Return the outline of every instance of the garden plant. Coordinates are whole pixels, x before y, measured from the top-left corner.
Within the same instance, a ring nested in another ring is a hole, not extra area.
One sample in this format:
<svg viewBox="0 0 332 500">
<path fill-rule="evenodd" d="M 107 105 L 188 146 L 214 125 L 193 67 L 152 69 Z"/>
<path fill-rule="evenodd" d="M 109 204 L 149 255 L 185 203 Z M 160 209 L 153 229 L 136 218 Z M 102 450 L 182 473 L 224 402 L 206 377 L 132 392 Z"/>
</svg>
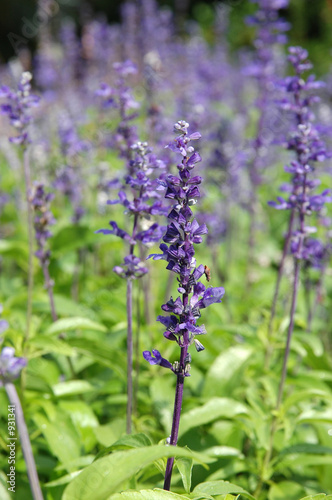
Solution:
<svg viewBox="0 0 332 500">
<path fill-rule="evenodd" d="M 332 241 L 332 59 L 329 72 L 315 76 L 315 66 L 305 40 L 297 40 L 288 16 L 296 0 L 241 0 L 201 4 L 201 11 L 213 13 L 207 28 L 204 19 L 188 20 L 169 9 L 149 0 L 121 2 L 121 21 L 115 24 L 88 12 L 82 3 L 79 21 L 63 16 L 60 0 L 56 14 L 49 15 L 50 2 L 39 0 L 35 53 L 30 58 L 23 36 L 10 33 L 16 60 L 0 67 L 0 500 L 243 500 L 332 500 Z M 246 15 L 236 21 L 248 38 L 241 48 L 233 48 L 228 35 L 239 4 Z"/>
</svg>

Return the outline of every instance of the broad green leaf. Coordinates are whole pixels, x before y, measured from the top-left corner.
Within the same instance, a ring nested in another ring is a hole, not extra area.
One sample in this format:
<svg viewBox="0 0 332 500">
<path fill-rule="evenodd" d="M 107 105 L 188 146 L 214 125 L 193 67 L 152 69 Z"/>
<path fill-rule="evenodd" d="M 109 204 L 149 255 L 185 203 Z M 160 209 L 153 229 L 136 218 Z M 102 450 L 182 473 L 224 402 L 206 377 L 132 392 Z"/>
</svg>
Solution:
<svg viewBox="0 0 332 500">
<path fill-rule="evenodd" d="M 206 424 L 220 418 L 224 418 L 231 419 L 240 414 L 246 414 L 248 411 L 245 405 L 230 398 L 213 398 L 203 405 L 204 406 L 194 408 L 182 415 L 180 425 L 179 435 L 182 435 L 190 429 Z"/>
<path fill-rule="evenodd" d="M 133 434 L 124 436 L 111 445 L 110 449 L 111 447 L 114 451 L 115 450 L 144 447 L 145 446 L 151 446 L 151 443 L 152 444 L 150 439 L 146 434 L 142 433 L 137 433 L 139 434 Z"/>
<path fill-rule="evenodd" d="M 124 482 L 133 476 L 144 467 L 152 462 L 161 458 L 174 456 L 179 457 L 189 457 L 201 462 L 204 456 L 196 453 L 191 452 L 187 449 L 169 446 L 162 446 L 156 445 L 154 446 L 115 452 L 96 461 L 81 472 L 82 473 L 70 483 L 63 494 L 62 500 L 97 500 L 107 500 L 111 494 L 116 493 Z"/>
<path fill-rule="evenodd" d="M 104 364 L 113 370 L 119 377 L 121 379 L 125 380 L 125 366 L 120 366 L 113 361 L 120 356 L 115 356 L 115 351 L 110 345 L 105 342 L 96 342 L 92 340 L 83 338 L 69 338 L 65 341 L 74 348 L 80 353 L 84 355 L 93 359 L 93 360 Z"/>
<path fill-rule="evenodd" d="M 118 493 L 108 498 L 108 500 L 181 500 L 185 499 L 189 500 L 189 496 L 182 495 L 159 489 L 154 489 L 153 490 L 127 491 Z"/>
<path fill-rule="evenodd" d="M 107 331 L 107 328 L 103 325 L 90 320 L 90 319 L 82 317 L 74 317 L 70 318 L 63 318 L 56 321 L 47 329 L 46 334 L 51 335 L 78 329 L 85 330 L 91 330 L 105 332 Z"/>
<path fill-rule="evenodd" d="M 104 456 L 109 454 L 113 451 L 118 450 L 122 450 L 134 448 L 138 448 L 146 446 L 151 446 L 151 442 L 150 438 L 146 435 L 142 433 L 126 435 L 116 441 L 110 446 L 98 453 L 96 459 L 102 458 Z"/>
<path fill-rule="evenodd" d="M 53 455 L 57 457 L 61 463 L 66 463 L 75 460 L 80 456 L 81 450 L 80 436 L 69 417 L 62 412 L 58 412 L 54 422 L 49 421 L 47 418 L 40 414 L 36 414 L 33 419 L 43 434 Z"/>
<path fill-rule="evenodd" d="M 98 420 L 95 415 L 92 409 L 88 404 L 83 401 L 76 401 L 72 399 L 67 400 L 61 400 L 59 403 L 60 408 L 64 410 L 68 414 L 77 430 L 81 436 L 81 441 L 84 446 L 85 451 L 88 452 L 92 451 L 97 442 L 97 440 L 93 431 L 99 424 Z"/>
<path fill-rule="evenodd" d="M 192 470 L 193 466 L 193 460 L 190 458 L 178 458 L 175 463 L 177 468 L 178 469 L 181 476 L 182 482 L 186 493 L 190 493 L 191 487 Z"/>
<path fill-rule="evenodd" d="M 205 396 L 210 396 L 231 395 L 234 388 L 238 386 L 241 376 L 247 362 L 252 354 L 252 348 L 241 346 L 234 346 L 236 347 L 231 347 L 218 356 L 211 366 L 205 379 L 204 391 L 203 392 Z"/>
<path fill-rule="evenodd" d="M 41 350 L 43 355 L 47 353 L 54 353 L 61 354 L 65 356 L 73 356 L 74 352 L 73 348 L 69 346 L 66 342 L 59 339 L 47 336 L 43 336 L 39 335 L 30 340 L 30 345 Z"/>
<path fill-rule="evenodd" d="M 227 481 L 218 480 L 220 481 L 209 481 L 202 483 L 195 487 L 192 493 L 192 496 L 200 494 L 207 494 L 212 496 L 226 494 L 230 493 L 236 494 L 240 494 L 252 500 L 255 500 L 253 496 L 241 487 Z"/>
<path fill-rule="evenodd" d="M 93 386 L 87 381 L 83 380 L 70 380 L 72 381 L 62 382 L 52 386 L 52 389 L 55 395 L 59 397 L 64 396 L 80 394 L 84 394 L 95 390 Z"/>
<path fill-rule="evenodd" d="M 303 487 L 297 483 L 290 481 L 283 481 L 272 485 L 269 491 L 268 496 L 268 500 L 298 500 L 305 492 Z"/>
<path fill-rule="evenodd" d="M 94 321 L 94 320 L 98 319 L 97 315 L 94 310 L 90 308 L 85 304 L 81 304 L 76 302 L 68 297 L 59 294 L 55 294 L 54 297 L 56 309 L 58 315 L 68 317 L 74 316 L 79 317 L 86 317 Z"/>
<path fill-rule="evenodd" d="M 125 418 L 120 418 L 114 419 L 109 423 L 104 425 L 97 426 L 99 427 L 94 428 L 94 433 L 98 442 L 102 445 L 106 447 L 110 447 L 114 443 L 117 441 L 117 437 L 125 433 L 126 425 Z"/>
<path fill-rule="evenodd" d="M 332 408 L 327 408 L 327 409 L 320 411 L 315 410 L 311 409 L 307 410 L 300 414 L 297 420 L 299 422 L 324 422 L 331 423 L 332 421 Z"/>
</svg>

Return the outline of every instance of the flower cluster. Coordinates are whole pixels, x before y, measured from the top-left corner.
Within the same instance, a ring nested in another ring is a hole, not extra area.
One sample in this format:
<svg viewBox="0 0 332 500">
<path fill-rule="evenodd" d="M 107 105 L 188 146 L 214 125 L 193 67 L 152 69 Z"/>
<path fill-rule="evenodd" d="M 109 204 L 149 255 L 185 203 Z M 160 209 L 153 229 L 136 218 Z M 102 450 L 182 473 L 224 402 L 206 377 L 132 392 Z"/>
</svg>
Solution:
<svg viewBox="0 0 332 500">
<path fill-rule="evenodd" d="M 324 141 L 320 138 L 320 131 L 318 126 L 314 124 L 315 117 L 311 109 L 311 105 L 320 99 L 311 93 L 324 86 L 322 82 L 317 81 L 312 74 L 305 80 L 303 73 L 311 69 L 312 65 L 307 59 L 308 55 L 307 51 L 300 47 L 289 47 L 289 60 L 295 70 L 295 76 L 287 77 L 282 83 L 282 87 L 290 96 L 283 99 L 279 103 L 283 109 L 290 113 L 295 119 L 295 129 L 291 134 L 286 145 L 288 150 L 294 151 L 296 158 L 289 165 L 285 166 L 285 171 L 292 174 L 292 184 L 283 185 L 282 190 L 289 193 L 288 199 L 277 197 L 277 202 L 270 200 L 269 205 L 279 210 L 288 209 L 298 212 L 300 219 L 300 228 L 294 232 L 291 247 L 293 255 L 298 259 L 315 260 L 321 253 L 321 246 L 318 241 L 307 237 L 316 231 L 316 227 L 305 226 L 305 218 L 314 212 L 319 213 L 326 202 L 331 202 L 331 190 L 327 189 L 318 194 L 312 194 L 313 190 L 320 184 L 319 179 L 313 178 L 312 174 L 315 170 L 314 163 L 323 161 L 329 157 Z"/>
<path fill-rule="evenodd" d="M 137 73 L 137 67 L 129 60 L 122 63 L 118 62 L 114 63 L 113 67 L 117 74 L 118 78 L 113 88 L 106 83 L 102 83 L 96 93 L 96 95 L 102 98 L 103 108 L 113 107 L 119 109 L 120 118 L 120 122 L 117 128 L 114 138 L 115 144 L 120 153 L 121 157 L 130 160 L 131 156 L 130 149 L 131 145 L 138 140 L 136 129 L 130 122 L 137 117 L 137 113 L 132 111 L 139 107 L 138 103 L 134 98 L 131 91 L 126 82 L 127 77 Z"/>
<path fill-rule="evenodd" d="M 6 103 L 1 105 L 0 109 L 1 113 L 6 115 L 9 117 L 11 125 L 17 130 L 17 135 L 10 138 L 10 142 L 25 146 L 29 143 L 28 126 L 31 120 L 30 108 L 35 107 L 39 101 L 39 97 L 31 94 L 31 84 L 32 76 L 30 72 L 24 72 L 18 85 L 18 90 L 14 91 L 5 85 L 0 88 L 0 98 L 6 98 Z"/>
<path fill-rule="evenodd" d="M 187 351 L 189 346 L 194 343 L 197 351 L 204 349 L 203 344 L 194 336 L 206 334 L 205 326 L 196 324 L 201 315 L 200 310 L 205 308 L 212 304 L 221 302 L 224 292 L 222 287 L 206 287 L 200 280 L 204 275 L 210 281 L 210 274 L 206 266 L 196 264 L 194 244 L 202 243 L 202 236 L 209 231 L 204 223 L 200 225 L 193 217 L 191 208 L 200 196 L 199 186 L 202 180 L 201 176 L 191 176 L 196 163 L 200 162 L 201 158 L 190 142 L 199 139 L 202 135 L 198 132 L 188 133 L 189 124 L 184 121 L 180 121 L 175 124 L 174 129 L 179 135 L 171 142 L 166 147 L 181 155 L 182 161 L 177 166 L 180 176 L 168 175 L 165 180 L 159 180 L 160 185 L 166 190 L 164 197 L 176 201 L 168 215 L 169 223 L 160 248 L 163 254 L 153 254 L 149 256 L 156 260 L 162 259 L 167 261 L 167 269 L 177 274 L 178 288 L 179 295 L 175 300 L 171 297 L 169 301 L 162 306 L 162 310 L 170 314 L 169 316 L 158 316 L 157 320 L 161 322 L 165 328 L 164 337 L 172 341 L 176 341 L 181 348 L 181 361 L 173 366 L 156 350 L 143 352 L 144 358 L 152 364 L 159 364 L 185 376 L 189 375 L 190 356 Z"/>
<path fill-rule="evenodd" d="M 280 71 L 279 66 L 284 64 L 284 60 L 279 56 L 277 46 L 287 43 L 287 37 L 285 33 L 289 28 L 289 24 L 282 19 L 279 14 L 279 10 L 288 7 L 289 0 L 252 0 L 253 3 L 257 3 L 258 8 L 254 15 L 247 17 L 247 24 L 254 26 L 256 29 L 256 36 L 253 43 L 255 49 L 254 60 L 244 66 L 244 73 L 256 79 L 258 88 L 258 93 L 255 104 L 259 112 L 259 118 L 257 124 L 257 129 L 254 140 L 252 142 L 252 153 L 254 157 L 249 169 L 250 180 L 253 187 L 262 183 L 261 175 L 263 170 L 271 161 L 271 152 L 270 144 L 276 140 L 276 132 L 279 132 L 280 123 L 276 123 L 275 109 L 276 87 L 276 76 Z"/>
<path fill-rule="evenodd" d="M 38 249 L 35 254 L 40 261 L 42 266 L 49 264 L 50 252 L 46 245 L 47 241 L 52 235 L 48 227 L 54 224 L 55 220 L 53 215 L 49 208 L 49 205 L 53 198 L 53 193 L 46 193 L 42 183 L 39 183 L 34 186 L 34 190 L 30 202 L 35 212 L 35 216 L 34 223 L 35 233 Z"/>
<path fill-rule="evenodd" d="M 151 178 L 152 173 L 157 169 L 163 169 L 165 165 L 152 154 L 151 150 L 146 142 L 138 142 L 131 145 L 131 150 L 133 157 L 130 161 L 130 165 L 131 175 L 126 175 L 124 180 L 126 185 L 130 188 L 132 194 L 131 199 L 128 199 L 125 189 L 121 189 L 118 194 L 118 200 L 111 200 L 107 203 L 111 205 L 122 204 L 125 210 L 125 213 L 133 216 L 133 229 L 131 234 L 120 228 L 115 221 L 110 221 L 111 229 L 101 229 L 96 233 L 111 234 L 115 235 L 130 243 L 130 255 L 124 258 L 124 262 L 121 266 L 117 266 L 112 270 L 122 277 L 127 278 L 138 278 L 147 273 L 148 271 L 139 258 L 133 255 L 134 246 L 138 241 L 146 245 L 159 241 L 161 238 L 164 228 L 156 222 L 151 222 L 151 218 L 160 215 L 166 215 L 167 211 L 160 200 L 160 196 L 157 190 L 158 185 L 156 179 Z"/>
<path fill-rule="evenodd" d="M 0 386 L 2 386 L 4 381 L 8 381 L 14 379 L 18 377 L 22 369 L 26 366 L 27 362 L 25 358 L 18 358 L 14 356 L 15 352 L 15 349 L 11 347 L 5 347 L 1 349 L 0 358 Z M 8 323 L 6 320 L 0 319 L 0 345 L 2 341 L 1 336 L 8 328 Z M 0 305 L 0 314 L 2 311 L 2 305 Z"/>
</svg>

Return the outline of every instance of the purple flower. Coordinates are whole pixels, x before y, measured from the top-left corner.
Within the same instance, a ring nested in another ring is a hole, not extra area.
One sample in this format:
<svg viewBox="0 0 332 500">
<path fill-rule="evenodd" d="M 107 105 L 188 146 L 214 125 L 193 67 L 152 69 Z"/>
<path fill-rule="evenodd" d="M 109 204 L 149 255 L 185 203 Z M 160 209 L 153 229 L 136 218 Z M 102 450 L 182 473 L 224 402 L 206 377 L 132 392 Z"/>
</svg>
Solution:
<svg viewBox="0 0 332 500">
<path fill-rule="evenodd" d="M 322 162 L 331 155 L 326 149 L 325 143 L 320 136 L 320 128 L 314 123 L 315 117 L 311 110 L 311 104 L 317 101 L 317 96 L 312 95 L 312 91 L 321 87 L 321 83 L 316 81 L 313 74 L 305 78 L 303 73 L 311 69 L 312 65 L 307 59 L 309 53 L 301 47 L 290 47 L 288 58 L 293 67 L 295 75 L 287 78 L 279 85 L 287 95 L 282 100 L 282 105 L 292 117 L 295 123 L 294 128 L 289 137 L 286 145 L 287 149 L 295 152 L 295 159 L 285 166 L 284 170 L 292 175 L 292 185 L 283 185 L 282 190 L 289 193 L 288 200 L 277 196 L 277 202 L 270 200 L 269 205 L 279 210 L 289 209 L 299 214 L 298 230 L 293 232 L 293 238 L 291 244 L 291 250 L 295 258 L 314 261 L 319 252 L 319 244 L 317 240 L 307 239 L 311 232 L 305 224 L 305 219 L 313 212 L 320 212 L 326 203 L 332 201 L 331 190 L 327 189 L 319 194 L 312 194 L 313 190 L 319 185 L 319 180 L 311 178 L 315 168 L 315 162 Z"/>
<path fill-rule="evenodd" d="M 47 241 L 52 235 L 48 228 L 55 223 L 55 220 L 53 214 L 50 210 L 49 206 L 54 196 L 53 193 L 48 193 L 46 192 L 42 183 L 37 183 L 34 187 L 34 191 L 32 194 L 30 202 L 35 212 L 34 225 L 36 240 L 38 249 L 35 253 L 36 256 L 40 261 L 42 265 L 48 265 L 50 256 L 50 251 L 47 247 Z"/>
<path fill-rule="evenodd" d="M 155 365 L 157 364 L 163 367 L 172 369 L 172 365 L 169 361 L 162 357 L 159 351 L 157 350 L 152 350 L 151 354 L 150 351 L 144 351 L 143 354 L 144 359 L 150 363 L 151 365 Z"/>
<path fill-rule="evenodd" d="M 101 229 L 96 231 L 96 233 L 108 234 L 112 234 L 117 236 L 125 240 L 131 244 L 133 246 L 136 242 L 127 232 L 118 227 L 115 221 L 110 221 L 110 223 L 109 223 L 113 228 L 112 230 L 106 229 Z"/>
<path fill-rule="evenodd" d="M 139 278 L 148 272 L 147 268 L 143 266 L 139 259 L 133 255 L 134 249 L 134 245 L 138 242 L 148 246 L 156 242 L 159 242 L 165 228 L 159 225 L 158 222 L 151 220 L 155 215 L 165 215 L 167 210 L 163 205 L 160 199 L 160 194 L 156 191 L 157 181 L 151 176 L 155 171 L 164 167 L 163 162 L 159 162 L 152 153 L 147 143 L 138 142 L 131 145 L 131 151 L 132 157 L 130 161 L 130 166 L 131 170 L 130 175 L 125 176 L 126 183 L 118 193 L 118 199 L 108 201 L 109 205 L 122 204 L 125 210 L 125 213 L 133 216 L 133 225 L 132 234 L 118 227 L 116 221 L 109 221 L 113 229 L 102 229 L 95 232 L 99 233 L 115 235 L 130 243 L 130 255 L 124 259 L 124 264 L 115 267 L 114 270 L 119 276 L 126 278 Z"/>
<path fill-rule="evenodd" d="M 11 347 L 4 347 L 0 354 L 0 386 L 3 385 L 3 381 L 12 380 L 18 378 L 22 369 L 27 365 L 27 361 L 24 357 L 20 358 L 15 357 L 15 349 Z"/>
<path fill-rule="evenodd" d="M 113 88 L 109 87 L 106 83 L 102 83 L 100 87 L 95 93 L 102 101 L 102 107 L 105 108 L 113 107 L 119 110 L 120 120 L 116 132 L 111 139 L 112 146 L 115 145 L 119 152 L 121 158 L 125 158 L 129 162 L 131 158 L 131 147 L 138 139 L 135 126 L 131 122 L 137 117 L 137 113 L 131 112 L 140 106 L 134 98 L 130 88 L 127 84 L 127 77 L 137 72 L 137 67 L 130 61 L 128 60 L 122 63 L 118 62 L 112 65 L 117 74 L 118 78 Z"/>
<path fill-rule="evenodd" d="M 194 245 L 202 243 L 202 236 L 208 233 L 205 223 L 200 225 L 193 217 L 191 207 L 196 203 L 196 199 L 200 196 L 199 187 L 202 180 L 201 176 L 192 176 L 193 167 L 201 158 L 191 145 L 191 141 L 200 139 L 200 132 L 188 133 L 189 124 L 184 121 L 178 121 L 174 127 L 175 132 L 181 134 L 166 146 L 181 156 L 182 162 L 177 165 L 179 176 L 169 175 L 164 179 L 160 181 L 160 186 L 165 189 L 165 198 L 173 198 L 175 203 L 168 215 L 169 222 L 160 247 L 162 254 L 152 254 L 148 257 L 157 260 L 167 260 L 167 269 L 178 274 L 178 291 L 181 295 L 174 300 L 172 296 L 167 303 L 162 305 L 162 310 L 171 314 L 167 316 L 158 316 L 156 320 L 161 322 L 166 329 L 163 334 L 168 340 L 176 341 L 182 349 L 181 360 L 173 371 L 184 376 L 189 376 L 189 368 L 187 358 L 187 349 L 193 343 L 198 351 L 204 350 L 204 346 L 194 336 L 206 334 L 205 325 L 197 325 L 200 315 L 200 310 L 214 303 L 219 303 L 224 294 L 224 289 L 211 287 L 206 289 L 204 284 L 199 281 L 204 275 L 205 269 L 203 265 L 196 266 L 195 252 Z"/>
<path fill-rule="evenodd" d="M 30 109 L 38 105 L 39 101 L 39 97 L 31 94 L 31 85 L 32 75 L 28 72 L 24 72 L 18 85 L 18 90 L 14 91 L 5 85 L 0 88 L 0 98 L 6 99 L 6 103 L 0 106 L 0 113 L 8 116 L 11 124 L 17 131 L 17 135 L 8 139 L 13 143 L 25 146 L 29 143 L 28 126 L 31 121 Z"/>
<path fill-rule="evenodd" d="M 124 258 L 124 263 L 120 266 L 114 266 L 113 271 L 121 277 L 126 279 L 139 278 L 146 274 L 148 270 L 143 264 L 141 260 L 137 257 L 133 255 L 129 255 Z"/>
<path fill-rule="evenodd" d="M 9 325 L 7 321 L 2 319 L 0 319 L 0 345 L 1 343 L 1 335 L 8 329 Z M 3 308 L 1 304 L 0 305 L 0 314 L 2 314 Z"/>
</svg>

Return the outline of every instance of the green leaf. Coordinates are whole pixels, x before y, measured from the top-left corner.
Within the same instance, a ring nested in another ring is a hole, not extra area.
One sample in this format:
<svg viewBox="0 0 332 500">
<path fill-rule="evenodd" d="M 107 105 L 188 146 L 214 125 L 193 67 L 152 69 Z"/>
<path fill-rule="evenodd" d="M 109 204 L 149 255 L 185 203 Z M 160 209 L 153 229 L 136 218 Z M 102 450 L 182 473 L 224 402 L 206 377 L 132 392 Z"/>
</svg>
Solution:
<svg viewBox="0 0 332 500">
<path fill-rule="evenodd" d="M 332 401 L 332 394 L 329 393 L 320 389 L 311 388 L 309 389 L 296 391 L 292 394 L 284 401 L 283 406 L 284 410 L 286 411 L 294 405 L 301 401 L 309 400 L 310 402 L 315 397 L 326 399 Z"/>
<path fill-rule="evenodd" d="M 111 496 L 108 500 L 177 500 L 181 500 L 185 499 L 189 500 L 189 497 L 182 495 L 159 489 L 155 489 L 151 490 L 131 491 L 122 492 Z"/>
<path fill-rule="evenodd" d="M 144 467 L 152 462 L 161 458 L 174 456 L 179 457 L 191 457 L 201 463 L 203 455 L 197 454 L 183 448 L 168 446 L 162 446 L 156 445 L 154 446 L 115 452 L 96 461 L 81 472 L 82 473 L 70 483 L 63 494 L 62 500 L 97 500 L 107 500 L 112 493 L 116 493 L 124 482 L 133 476 Z"/>
<path fill-rule="evenodd" d="M 62 227 L 58 232 L 59 233 L 54 234 L 51 240 L 52 250 L 54 256 L 83 247 L 95 239 L 94 233 L 89 226 L 75 225 Z"/>
<path fill-rule="evenodd" d="M 269 491 L 268 496 L 268 500 L 298 500 L 305 492 L 303 487 L 297 483 L 290 481 L 283 481 L 272 485 Z"/>
<path fill-rule="evenodd" d="M 33 419 L 45 437 L 46 440 L 51 451 L 62 463 L 66 463 L 76 459 L 80 456 L 81 449 L 80 436 L 69 417 L 62 412 L 58 411 L 54 422 L 50 422 L 46 417 L 40 414 L 36 414 Z"/>
<path fill-rule="evenodd" d="M 311 409 L 305 411 L 301 414 L 299 416 L 297 420 L 299 422 L 325 422 L 330 423 L 332 420 L 332 408 L 327 408 L 327 409 L 320 411 L 315 410 Z"/>
<path fill-rule="evenodd" d="M 286 448 L 279 452 L 279 457 L 285 455 L 298 453 L 300 454 L 304 453 L 317 454 L 332 454 L 332 448 L 312 443 L 302 443 L 296 445 L 290 446 Z"/>
<path fill-rule="evenodd" d="M 245 405 L 230 398 L 213 398 L 203 405 L 204 406 L 194 408 L 182 415 L 180 425 L 179 435 L 182 435 L 190 429 L 196 427 L 206 424 L 222 417 L 224 418 L 231 419 L 240 414 L 246 414 L 248 411 Z"/>
<path fill-rule="evenodd" d="M 68 331 L 80 329 L 83 330 L 91 330 L 105 332 L 107 331 L 107 328 L 103 325 L 99 323 L 90 320 L 90 319 L 82 317 L 73 317 L 71 318 L 63 318 L 56 321 L 48 328 L 46 332 L 48 335 L 57 334 Z"/>
<path fill-rule="evenodd" d="M 146 434 L 142 433 L 136 433 L 138 434 L 133 434 L 124 436 L 111 445 L 110 449 L 115 450 L 126 449 L 143 447 L 150 446 L 152 444 L 150 439 Z"/>
<path fill-rule="evenodd" d="M 56 480 L 48 482 L 43 486 L 50 488 L 65 485 L 67 484 L 77 476 L 80 474 L 80 471 L 76 471 L 69 474 L 67 474 Z"/>
<path fill-rule="evenodd" d="M 110 454 L 112 451 L 119 450 L 123 450 L 127 449 L 138 448 L 146 446 L 151 446 L 151 442 L 150 438 L 146 435 L 142 433 L 126 435 L 116 441 L 110 446 L 98 453 L 95 459 L 99 459 L 106 455 Z"/>
<path fill-rule="evenodd" d="M 88 392 L 94 391 L 95 389 L 90 383 L 84 380 L 70 380 L 72 381 L 62 382 L 52 386 L 52 389 L 55 395 L 59 397 L 64 396 L 80 394 L 84 394 Z"/>
<path fill-rule="evenodd" d="M 98 442 L 105 447 L 109 447 L 116 441 L 118 436 L 125 433 L 126 426 L 125 419 L 121 418 L 113 419 L 110 423 L 103 425 L 97 426 L 99 427 L 94 428 L 94 433 Z"/>
<path fill-rule="evenodd" d="M 71 356 L 75 353 L 72 347 L 71 347 L 65 342 L 59 339 L 46 336 L 38 335 L 40 336 L 35 337 L 30 340 L 30 345 L 38 349 L 42 350 L 42 354 L 50 353 L 54 353 L 61 354 L 65 356 Z"/>
<path fill-rule="evenodd" d="M 324 456 L 325 455 L 309 454 L 291 454 L 286 456 L 275 466 L 275 470 L 283 470 L 284 468 L 288 468 L 293 469 L 300 466 L 302 467 L 305 466 L 331 465 L 332 465 L 332 456 L 328 455 Z"/>
<path fill-rule="evenodd" d="M 175 464 L 178 469 L 181 476 L 182 482 L 186 493 L 190 493 L 191 487 L 192 470 L 193 466 L 193 460 L 190 458 L 178 458 L 175 463 Z"/>
<path fill-rule="evenodd" d="M 238 386 L 243 371 L 247 362 L 252 354 L 252 349 L 247 347 L 239 346 L 231 347 L 218 356 L 211 366 L 205 379 L 204 394 L 208 396 L 231 395 L 233 390 Z"/>
<path fill-rule="evenodd" d="M 89 339 L 81 338 L 69 338 L 65 341 L 79 352 L 84 355 L 93 359 L 93 360 L 104 364 L 113 370 L 119 377 L 121 379 L 125 380 L 125 368 L 114 363 L 114 358 L 116 358 L 114 348 L 105 342 L 97 342 Z"/>
<path fill-rule="evenodd" d="M 241 487 L 226 481 L 218 480 L 220 481 L 208 481 L 200 484 L 193 489 L 192 495 L 205 494 L 212 495 L 210 496 L 216 495 L 229 494 L 227 493 L 236 494 L 240 494 L 252 500 L 255 500 L 253 496 Z"/>
</svg>

